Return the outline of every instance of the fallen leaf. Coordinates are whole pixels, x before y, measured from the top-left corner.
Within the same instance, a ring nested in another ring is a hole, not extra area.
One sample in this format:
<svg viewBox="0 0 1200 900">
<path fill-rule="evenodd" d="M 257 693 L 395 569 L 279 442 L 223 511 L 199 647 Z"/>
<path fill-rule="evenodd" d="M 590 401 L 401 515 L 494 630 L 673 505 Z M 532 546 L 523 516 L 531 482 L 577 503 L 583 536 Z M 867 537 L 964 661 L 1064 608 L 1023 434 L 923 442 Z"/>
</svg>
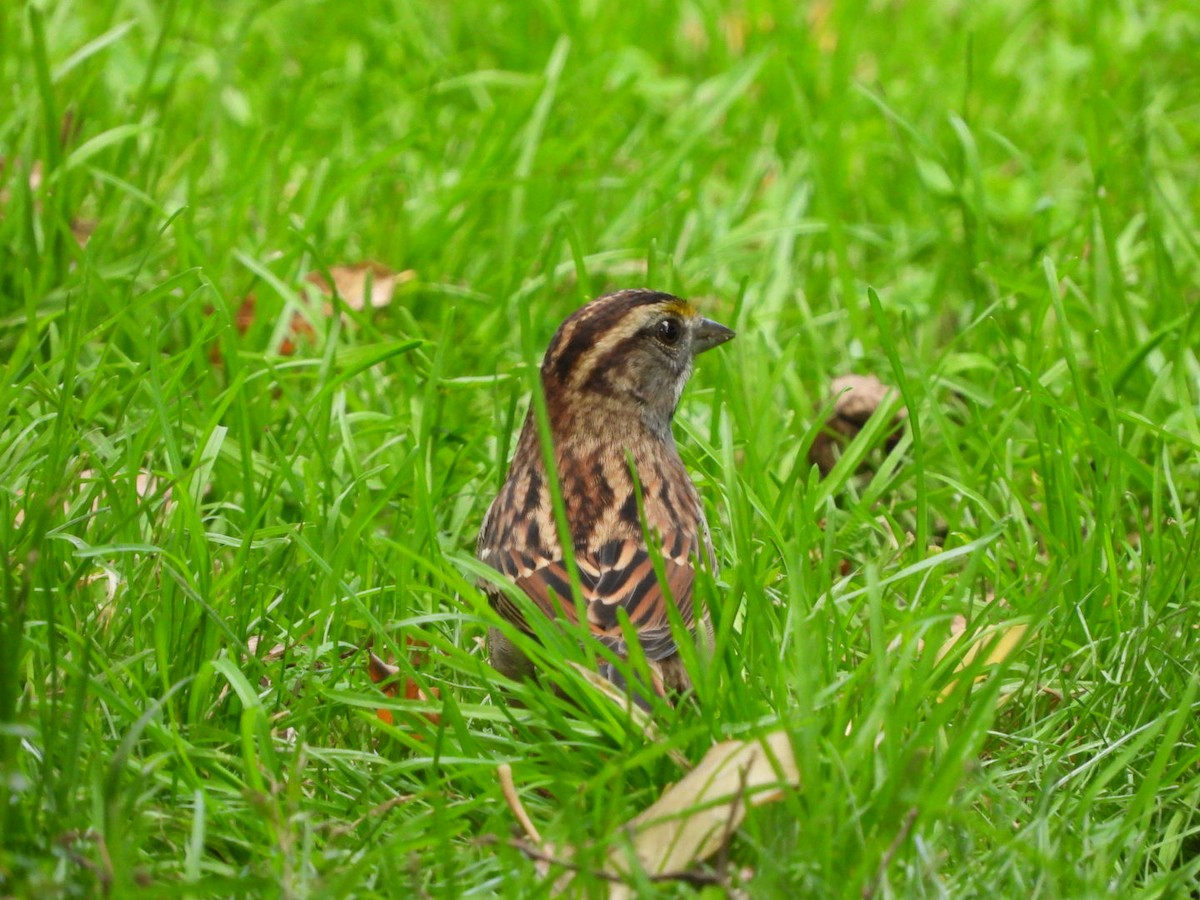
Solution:
<svg viewBox="0 0 1200 900">
<path fill-rule="evenodd" d="M 826 476 L 832 470 L 844 447 L 859 434 L 874 413 L 896 391 L 874 376 L 846 375 L 834 379 L 830 387 L 830 394 L 835 398 L 833 412 L 809 450 L 809 461 L 817 465 L 822 475 Z M 907 410 L 902 408 L 893 416 L 894 429 L 884 442 L 888 450 L 894 447 L 900 436 L 900 425 L 907 416 Z"/>
<path fill-rule="evenodd" d="M 98 224 L 95 220 L 80 218 L 72 218 L 70 225 L 72 234 L 77 243 L 81 247 L 85 247 L 89 241 Z"/>
<path fill-rule="evenodd" d="M 332 266 L 328 271 L 333 285 L 322 271 L 309 272 L 304 279 L 326 297 L 332 297 L 335 292 L 349 308 L 357 310 L 387 307 L 392 301 L 396 288 L 415 279 L 415 270 L 393 271 L 380 263 L 368 261 L 356 264 Z M 293 311 L 286 334 L 280 339 L 277 351 L 281 356 L 293 356 L 302 346 L 313 347 L 317 342 L 317 332 L 311 317 L 318 315 L 315 309 L 307 311 Z M 234 317 L 234 324 L 239 335 L 245 335 L 256 318 L 256 296 L 251 292 L 243 298 Z M 224 364 L 219 345 L 214 344 L 210 350 L 210 361 L 215 367 Z M 328 317 L 333 314 L 333 303 L 326 301 L 319 314 Z M 205 311 L 209 316 L 215 311 L 209 306 Z"/>
<path fill-rule="evenodd" d="M 400 672 L 400 667 L 386 662 L 368 649 L 368 673 L 373 683 L 379 685 L 383 695 L 390 697 L 397 697 L 402 687 L 404 699 L 421 702 L 428 702 L 432 699 L 440 699 L 440 690 L 432 687 L 428 694 L 410 678 L 397 678 Z M 391 710 L 380 708 L 376 710 L 379 719 L 389 725 L 394 724 L 394 717 Z M 427 654 L 418 650 L 409 658 L 412 666 L 421 666 L 427 659 Z M 428 648 L 426 642 L 406 636 L 405 643 L 411 647 Z M 422 714 L 431 724 L 440 725 L 440 714 L 433 712 L 426 712 Z"/>
<path fill-rule="evenodd" d="M 777 801 L 799 786 L 799 774 L 790 740 L 785 731 L 775 731 L 757 740 L 722 742 L 712 747 L 698 765 L 625 826 L 631 835 L 630 847 L 639 867 L 652 876 L 683 871 L 712 855 L 727 843 L 744 819 L 747 807 Z M 615 875 L 627 874 L 629 859 L 624 847 L 610 853 L 607 870 Z M 610 897 L 630 896 L 624 885 L 615 885 Z"/>
<path fill-rule="evenodd" d="M 382 691 L 385 695 L 394 697 L 396 693 L 395 684 L 385 684 L 399 674 L 400 668 L 386 662 L 371 651 L 368 651 L 368 674 L 374 684 L 383 684 Z"/>
<path fill-rule="evenodd" d="M 395 697 L 397 693 L 397 688 L 394 680 L 400 671 L 399 667 L 386 662 L 368 649 L 368 673 L 372 682 L 378 685 L 385 696 Z M 394 718 L 390 710 L 381 708 L 376 710 L 379 719 L 389 725 L 394 724 Z"/>
<path fill-rule="evenodd" d="M 955 667 L 954 672 L 958 673 L 971 666 L 980 652 L 986 648 L 986 655 L 983 662 L 983 669 L 1004 662 L 1020 644 L 1028 628 L 1026 623 L 1011 623 L 1002 627 L 986 630 L 975 637 Z M 965 618 L 961 627 L 956 629 L 957 619 L 962 618 L 956 616 L 951 628 L 952 634 L 938 649 L 936 658 L 939 662 L 965 636 Z M 958 678 L 952 678 L 939 693 L 939 700 L 943 700 L 953 692 L 958 683 Z M 980 673 L 973 678 L 973 682 L 977 683 L 988 677 L 986 673 Z"/>
<path fill-rule="evenodd" d="M 366 261 L 352 265 L 341 265 L 330 267 L 328 273 L 333 280 L 332 288 L 323 271 L 315 271 L 306 276 L 306 280 L 317 287 L 324 295 L 331 296 L 336 291 L 348 307 L 356 310 L 387 307 L 391 302 L 397 287 L 413 280 L 417 275 L 412 269 L 396 272 L 377 262 Z M 326 314 L 332 313 L 332 305 L 326 308 Z"/>
<path fill-rule="evenodd" d="M 283 356 L 290 356 L 295 354 L 300 345 L 311 347 L 316 344 L 316 331 L 304 314 L 296 310 L 292 315 L 287 333 L 281 338 L 278 348 L 278 353 Z M 234 325 L 239 335 L 245 335 L 253 324 L 256 317 L 257 299 L 255 293 L 249 293 L 242 299 L 234 316 Z M 214 342 L 210 349 L 209 356 L 210 362 L 215 366 L 223 366 L 224 360 L 219 343 Z M 215 310 L 211 305 L 205 308 L 205 315 L 212 315 Z"/>
<path fill-rule="evenodd" d="M 97 623 L 107 630 L 116 610 L 115 600 L 119 586 L 125 581 L 114 567 L 114 562 L 105 561 L 99 563 L 98 570 L 82 578 L 79 583 L 79 588 L 85 588 L 94 585 L 101 585 L 99 602 L 97 608 Z"/>
<path fill-rule="evenodd" d="M 234 323 L 237 330 L 240 335 L 244 335 L 254 321 L 257 299 L 255 293 L 249 293 L 243 298 L 235 315 Z"/>
<path fill-rule="evenodd" d="M 960 635 L 965 632 L 967 625 L 967 621 L 965 616 L 961 614 L 955 614 L 952 618 L 950 628 L 951 635 L 956 638 Z"/>
<path fill-rule="evenodd" d="M 714 874 L 693 867 L 725 846 L 745 818 L 747 808 L 777 801 L 801 784 L 789 736 L 780 729 L 753 740 L 722 742 L 712 747 L 698 765 L 662 793 L 659 799 L 623 827 L 631 842 L 610 850 L 604 869 L 590 873 L 609 885 L 608 897 L 623 900 L 633 895 L 628 885 L 631 860 L 654 882 L 671 881 L 695 885 L 718 884 L 729 887 L 722 871 Z M 545 843 L 520 802 L 508 765 L 500 765 L 497 773 L 507 803 L 533 844 L 511 838 L 508 842 L 538 864 L 538 873 L 545 877 L 554 865 L 569 871 L 550 888 L 553 895 L 569 893 L 574 873 L 581 869 L 571 861 L 574 850 Z"/>
<path fill-rule="evenodd" d="M 280 355 L 287 356 L 295 355 L 298 345 L 303 344 L 310 347 L 316 344 L 316 331 L 304 315 L 299 312 L 294 312 L 289 327 L 288 334 L 281 339 L 278 350 Z"/>
<path fill-rule="evenodd" d="M 261 656 L 260 661 L 264 663 L 276 661 L 282 658 L 288 648 L 283 643 L 275 643 L 266 653 Z M 260 636 L 255 635 L 250 637 L 247 641 L 247 648 L 249 655 L 254 656 L 258 654 L 259 647 L 262 641 Z"/>
</svg>

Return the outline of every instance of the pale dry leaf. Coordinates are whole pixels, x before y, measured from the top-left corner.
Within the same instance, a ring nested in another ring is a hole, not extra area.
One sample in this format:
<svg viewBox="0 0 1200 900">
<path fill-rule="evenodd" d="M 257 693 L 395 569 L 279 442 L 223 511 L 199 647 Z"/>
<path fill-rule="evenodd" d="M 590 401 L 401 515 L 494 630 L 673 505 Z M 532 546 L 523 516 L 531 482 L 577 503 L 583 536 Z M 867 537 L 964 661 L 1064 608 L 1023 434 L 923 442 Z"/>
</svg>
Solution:
<svg viewBox="0 0 1200 900">
<path fill-rule="evenodd" d="M 986 655 L 983 661 L 984 668 L 996 665 L 1005 661 L 1021 643 L 1028 628 L 1026 623 L 1012 623 L 983 632 L 974 638 L 955 668 L 955 673 L 960 672 L 972 665 L 980 652 L 986 649 Z M 939 648 L 937 658 L 942 659 L 966 632 L 961 631 L 953 635 Z M 939 693 L 939 700 L 943 700 L 954 691 L 958 683 L 958 678 L 952 678 Z M 977 683 L 987 677 L 986 673 L 981 673 L 972 679 Z"/>
<path fill-rule="evenodd" d="M 281 729 L 273 729 L 272 734 L 275 739 L 288 746 L 294 746 L 297 738 L 297 732 L 293 727 L 289 726 Z"/>
<path fill-rule="evenodd" d="M 106 629 L 111 622 L 116 609 L 115 599 L 119 588 L 124 581 L 111 562 L 100 562 L 98 570 L 84 577 L 79 583 L 80 588 L 88 587 L 92 585 L 101 585 L 101 593 L 97 607 L 97 623 Z"/>
<path fill-rule="evenodd" d="M 629 845 L 611 849 L 604 870 L 591 872 L 607 883 L 608 897 L 623 900 L 633 895 L 627 884 L 631 854 L 638 867 L 654 880 L 697 884 L 714 882 L 712 876 L 693 867 L 725 846 L 745 818 L 747 807 L 777 801 L 801 784 L 789 735 L 778 730 L 755 740 L 722 742 L 712 747 L 696 767 L 664 792 L 658 800 L 624 826 L 623 831 L 629 835 Z M 534 844 L 509 841 L 538 864 L 539 875 L 546 878 L 553 863 L 569 870 L 550 887 L 553 895 L 572 894 L 574 873 L 581 870 L 569 860 L 574 854 L 573 848 L 544 843 L 521 803 L 507 766 L 500 766 L 498 775 L 506 801 Z"/>
<path fill-rule="evenodd" d="M 287 648 L 283 643 L 275 643 L 261 658 L 261 662 L 272 662 L 281 659 L 286 652 Z M 254 656 L 258 654 L 260 645 L 262 641 L 261 636 L 254 635 L 247 639 L 247 648 L 249 655 Z"/>
<path fill-rule="evenodd" d="M 785 731 L 775 731 L 757 740 L 721 742 L 712 748 L 695 768 L 669 789 L 652 805 L 628 823 L 632 851 L 642 869 L 651 875 L 683 871 L 720 850 L 744 819 L 747 807 L 780 800 L 788 791 L 799 788 L 799 774 L 790 740 Z M 608 867 L 613 874 L 625 874 L 629 860 L 623 847 L 610 853 Z"/>
<path fill-rule="evenodd" d="M 834 379 L 830 387 L 830 394 L 834 399 L 833 413 L 815 439 L 809 451 L 809 461 L 817 465 L 822 475 L 827 476 L 835 465 L 843 447 L 859 434 L 876 410 L 896 391 L 872 375 L 846 375 Z M 894 430 L 886 437 L 885 446 L 889 451 L 899 441 L 901 424 L 907 416 L 907 409 L 901 408 L 893 417 Z"/>
<path fill-rule="evenodd" d="M 80 581 L 80 585 L 102 584 L 104 596 L 107 603 L 111 603 L 115 597 L 122 580 L 117 571 L 107 564 L 101 564 L 99 570 L 87 575 Z"/>
<path fill-rule="evenodd" d="M 332 288 L 324 273 L 317 271 L 309 274 L 306 280 L 313 284 L 325 295 L 332 295 L 335 290 L 348 307 L 357 310 L 386 307 L 391 303 L 397 287 L 413 280 L 417 276 L 414 270 L 394 271 L 377 262 L 367 261 L 356 264 L 333 266 L 328 271 L 333 280 Z"/>
<path fill-rule="evenodd" d="M 76 217 L 71 219 L 70 228 L 73 236 L 76 242 L 81 248 L 87 245 L 98 224 L 96 220 Z"/>
<path fill-rule="evenodd" d="M 967 625 L 966 617 L 961 614 L 957 614 L 952 617 L 950 628 L 950 632 L 952 636 L 958 636 L 965 632 Z"/>
</svg>

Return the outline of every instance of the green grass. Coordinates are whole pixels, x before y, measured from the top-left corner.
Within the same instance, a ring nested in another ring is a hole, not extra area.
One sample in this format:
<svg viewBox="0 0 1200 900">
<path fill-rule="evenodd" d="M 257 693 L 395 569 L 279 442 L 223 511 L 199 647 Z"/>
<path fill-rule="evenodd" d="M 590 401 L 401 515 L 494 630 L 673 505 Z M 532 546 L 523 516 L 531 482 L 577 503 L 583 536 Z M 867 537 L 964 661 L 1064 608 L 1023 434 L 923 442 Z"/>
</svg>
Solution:
<svg viewBox="0 0 1200 900">
<path fill-rule="evenodd" d="M 548 895 L 551 886 L 507 839 L 516 832 L 495 773 L 507 761 L 531 816 L 556 848 L 576 847 L 584 887 L 627 821 L 682 775 L 671 754 L 697 761 L 715 740 L 787 728 L 804 786 L 751 813 L 732 841 L 727 871 L 754 896 L 1187 896 L 1200 890 L 1200 522 L 1200 104 L 1200 14 L 1186 4 L 1111 2 L 774 3 L 317 3 L 61 2 L 0 9 L 0 422 L 0 896 L 280 896 Z M 702 359 L 678 415 L 678 441 L 707 506 L 722 573 L 699 587 L 719 631 L 715 654 L 696 663 L 697 704 L 655 712 L 663 737 L 651 739 L 561 663 L 549 675 L 574 702 L 541 688 L 514 688 L 525 707 L 508 705 L 477 643 L 491 617 L 474 584 L 473 540 L 511 452 L 539 354 L 559 321 L 588 296 L 643 283 L 692 297 L 739 338 Z M 822 482 L 806 462 L 833 376 L 871 371 L 902 389 L 911 424 L 897 448 L 860 476 L 845 463 Z M 313 317 L 318 336 L 289 357 L 277 352 L 297 309 L 313 309 L 306 273 L 368 258 L 418 273 L 385 310 Z M 1003 664 L 952 677 L 972 634 L 1010 635 L 1023 624 L 1027 638 Z M 367 642 L 438 700 L 385 699 L 366 673 Z M 234 320 L 251 292 L 257 315 L 243 335 Z M 969 634 L 938 662 L 957 616 Z M 81 220 L 95 225 L 84 248 L 71 235 Z"/>
</svg>

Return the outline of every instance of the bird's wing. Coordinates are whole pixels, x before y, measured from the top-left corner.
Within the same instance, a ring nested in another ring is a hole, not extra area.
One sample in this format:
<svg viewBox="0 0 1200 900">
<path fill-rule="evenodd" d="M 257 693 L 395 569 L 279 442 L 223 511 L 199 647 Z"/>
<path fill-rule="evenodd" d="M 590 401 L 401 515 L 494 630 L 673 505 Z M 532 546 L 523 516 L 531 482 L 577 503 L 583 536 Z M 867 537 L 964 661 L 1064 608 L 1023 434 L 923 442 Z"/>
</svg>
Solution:
<svg viewBox="0 0 1200 900">
<path fill-rule="evenodd" d="M 676 653 L 667 604 L 673 601 L 685 626 L 693 626 L 692 590 L 695 574 L 693 560 L 696 548 L 696 537 L 681 531 L 663 540 L 662 564 L 670 601 L 662 590 L 649 551 L 637 540 L 610 541 L 594 553 L 577 559 L 585 611 L 591 633 L 623 656 L 626 652 L 625 639 L 618 620 L 617 608 L 624 609 L 639 639 L 645 657 L 652 662 Z M 494 550 L 484 554 L 484 561 L 501 571 L 520 587 L 547 617 L 578 623 L 577 609 L 571 598 L 570 578 L 564 561 L 535 557 L 514 551 Z M 524 618 L 514 602 L 498 590 L 488 591 L 495 609 L 511 621 L 524 627 Z"/>
</svg>

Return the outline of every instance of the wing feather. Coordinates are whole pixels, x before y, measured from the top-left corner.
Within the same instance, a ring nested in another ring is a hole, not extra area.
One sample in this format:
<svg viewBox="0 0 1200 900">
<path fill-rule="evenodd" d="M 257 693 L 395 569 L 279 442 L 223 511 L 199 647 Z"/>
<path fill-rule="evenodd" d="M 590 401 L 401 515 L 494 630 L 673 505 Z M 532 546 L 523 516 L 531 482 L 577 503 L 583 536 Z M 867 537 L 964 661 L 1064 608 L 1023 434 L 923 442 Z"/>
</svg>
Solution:
<svg viewBox="0 0 1200 900">
<path fill-rule="evenodd" d="M 673 601 L 683 622 L 693 628 L 694 537 L 687 556 L 679 552 L 688 543 L 687 536 L 672 535 L 662 543 L 669 555 L 662 560 L 670 601 L 661 588 L 649 551 L 634 540 L 610 542 L 597 554 L 579 559 L 580 579 L 588 626 L 592 634 L 619 654 L 626 654 L 626 644 L 616 611 L 623 608 L 637 634 L 647 660 L 656 661 L 672 655 L 678 650 L 671 632 L 667 604 Z M 570 578 L 563 560 L 533 559 L 509 550 L 489 553 L 486 561 L 506 575 L 531 598 L 537 607 L 548 617 L 578 624 L 576 605 L 571 601 Z M 516 605 L 500 591 L 488 591 L 494 607 L 507 618 L 527 629 Z"/>
</svg>

